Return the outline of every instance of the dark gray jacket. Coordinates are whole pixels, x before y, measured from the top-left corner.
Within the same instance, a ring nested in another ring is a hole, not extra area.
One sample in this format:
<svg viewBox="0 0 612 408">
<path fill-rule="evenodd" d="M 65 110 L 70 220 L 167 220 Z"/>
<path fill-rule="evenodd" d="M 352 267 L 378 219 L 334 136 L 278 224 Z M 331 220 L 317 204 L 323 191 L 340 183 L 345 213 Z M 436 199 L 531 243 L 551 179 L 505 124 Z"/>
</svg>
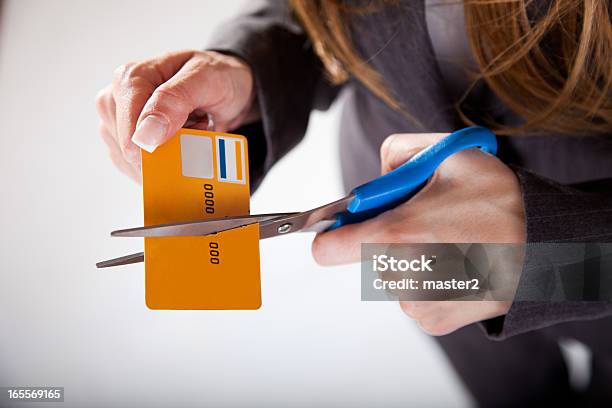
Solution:
<svg viewBox="0 0 612 408">
<path fill-rule="evenodd" d="M 357 50 L 382 76 L 401 103 L 423 126 L 418 126 L 390 108 L 355 80 L 343 86 L 346 97 L 341 126 L 341 160 L 346 190 L 379 175 L 379 147 L 386 136 L 395 133 L 424 132 L 449 132 L 464 126 L 453 108 L 453 102 L 442 79 L 425 24 L 423 1 L 405 1 L 383 6 L 378 11 L 351 18 L 352 41 Z M 291 16 L 285 1 L 254 2 L 250 11 L 223 26 L 208 48 L 238 55 L 250 65 L 254 74 L 262 118 L 260 123 L 239 130 L 250 138 L 251 173 L 254 186 L 278 159 L 299 142 L 305 132 L 311 110 L 327 108 L 340 91 L 330 85 L 304 31 Z M 526 211 L 527 241 L 604 242 L 612 240 L 612 138 L 557 134 L 552 135 L 500 137 L 499 157 L 516 171 L 520 180 Z M 553 304 L 540 302 L 516 302 L 505 318 L 485 323 L 490 337 L 502 338 L 569 321 L 605 318 L 612 315 L 612 305 L 602 302 Z M 504 124 L 516 124 L 519 119 L 501 104 L 491 92 L 483 87 L 472 102 L 485 114 Z M 607 318 L 600 322 L 612 340 L 612 319 Z"/>
</svg>

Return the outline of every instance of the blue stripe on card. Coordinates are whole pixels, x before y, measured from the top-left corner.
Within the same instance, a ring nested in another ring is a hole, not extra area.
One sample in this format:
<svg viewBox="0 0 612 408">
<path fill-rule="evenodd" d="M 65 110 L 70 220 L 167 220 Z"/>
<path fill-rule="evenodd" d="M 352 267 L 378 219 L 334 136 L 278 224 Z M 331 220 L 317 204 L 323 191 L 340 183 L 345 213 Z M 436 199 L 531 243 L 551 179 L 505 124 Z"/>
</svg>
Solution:
<svg viewBox="0 0 612 408">
<path fill-rule="evenodd" d="M 218 139 L 219 144 L 219 148 L 220 170 L 220 178 L 225 179 L 226 177 L 226 159 L 225 144 L 225 140 L 223 139 Z"/>
</svg>

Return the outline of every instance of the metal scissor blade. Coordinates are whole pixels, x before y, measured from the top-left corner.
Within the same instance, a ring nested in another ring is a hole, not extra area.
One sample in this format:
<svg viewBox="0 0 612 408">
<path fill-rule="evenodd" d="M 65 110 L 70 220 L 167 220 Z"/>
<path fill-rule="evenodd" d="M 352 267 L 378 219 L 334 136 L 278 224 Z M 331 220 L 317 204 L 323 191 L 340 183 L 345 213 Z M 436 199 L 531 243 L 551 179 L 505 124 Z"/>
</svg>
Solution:
<svg viewBox="0 0 612 408">
<path fill-rule="evenodd" d="M 144 262 L 144 255 L 143 251 L 138 253 L 132 254 L 100 262 L 96 263 L 96 268 L 104 268 L 123 265 L 131 264 L 135 263 Z"/>
<path fill-rule="evenodd" d="M 260 223 L 277 218 L 289 216 L 296 213 L 279 213 L 277 214 L 266 214 L 246 216 L 225 217 L 221 218 L 186 222 L 162 224 L 119 230 L 111 232 L 111 236 L 126 237 L 157 237 L 180 236 L 204 236 L 256 223 Z"/>
<path fill-rule="evenodd" d="M 154 237 L 177 236 L 200 236 L 224 231 L 259 222 L 260 226 L 260 239 L 264 239 L 293 232 L 301 231 L 306 232 L 311 231 L 320 232 L 326 229 L 334 223 L 337 213 L 344 212 L 354 196 L 352 194 L 344 198 L 317 208 L 301 213 L 283 213 L 256 215 L 241 217 L 229 217 L 199 221 L 158 225 L 114 231 L 110 235 L 126 237 Z M 135 263 L 144 262 L 144 254 L 142 252 L 96 263 L 97 268 L 103 268 Z"/>
<path fill-rule="evenodd" d="M 291 214 L 277 218 L 268 220 L 260 223 L 260 239 L 264 239 L 299 231 L 306 232 L 313 231 L 320 232 L 326 229 L 334 223 L 336 214 L 346 211 L 349 204 L 353 199 L 355 195 L 351 194 L 341 199 L 305 212 Z"/>
</svg>

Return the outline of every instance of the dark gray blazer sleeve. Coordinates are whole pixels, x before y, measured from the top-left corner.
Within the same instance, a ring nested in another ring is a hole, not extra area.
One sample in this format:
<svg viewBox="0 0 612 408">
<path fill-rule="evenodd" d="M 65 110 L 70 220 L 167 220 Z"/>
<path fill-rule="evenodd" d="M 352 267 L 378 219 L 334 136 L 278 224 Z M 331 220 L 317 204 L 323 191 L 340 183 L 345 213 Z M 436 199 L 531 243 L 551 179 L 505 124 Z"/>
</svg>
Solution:
<svg viewBox="0 0 612 408">
<path fill-rule="evenodd" d="M 243 59 L 252 69 L 256 90 L 256 102 L 260 108 L 261 119 L 259 123 L 246 126 L 234 131 L 247 137 L 249 141 L 249 153 L 251 184 L 252 188 L 256 187 L 270 167 L 301 140 L 305 132 L 311 109 L 327 109 L 339 90 L 328 83 L 321 62 L 314 52 L 307 36 L 290 11 L 286 0 L 259 0 L 245 3 L 248 9 L 241 15 L 223 24 L 206 48 L 235 55 Z"/>
<path fill-rule="evenodd" d="M 550 265 L 538 265 L 538 258 L 545 255 L 543 251 L 550 251 L 551 246 L 538 245 L 537 243 L 612 243 L 612 180 L 601 180 L 573 186 L 561 185 L 520 168 L 514 167 L 521 186 L 526 216 L 527 249 L 525 262 L 517 293 L 525 293 L 549 279 L 552 271 Z M 569 321 L 596 319 L 612 315 L 612 303 L 603 301 L 562 301 L 558 302 L 536 301 L 514 301 L 506 316 L 482 322 L 490 338 L 499 339 Z M 557 253 L 554 259 L 566 257 L 570 263 L 570 255 Z M 573 261 L 584 261 L 582 257 Z"/>
</svg>

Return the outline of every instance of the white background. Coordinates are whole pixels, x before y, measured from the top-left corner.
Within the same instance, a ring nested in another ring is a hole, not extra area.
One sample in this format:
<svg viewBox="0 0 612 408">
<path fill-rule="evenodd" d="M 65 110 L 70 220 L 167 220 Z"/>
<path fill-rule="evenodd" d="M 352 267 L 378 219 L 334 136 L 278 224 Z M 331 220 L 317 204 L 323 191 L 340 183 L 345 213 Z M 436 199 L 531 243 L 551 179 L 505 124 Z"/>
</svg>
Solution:
<svg viewBox="0 0 612 408">
<path fill-rule="evenodd" d="M 97 132 L 94 96 L 110 79 L 113 68 L 123 63 L 179 48 L 202 48 L 214 27 L 241 9 L 238 1 L 15 1 L 3 5 L 0 39 L 0 273 L 0 385 L 53 385 L 66 387 L 66 406 L 268 406 L 468 406 L 469 400 L 434 341 L 421 333 L 393 302 L 361 303 L 358 265 L 333 268 L 317 267 L 310 256 L 311 235 L 297 235 L 261 242 L 263 306 L 259 311 L 194 311 L 152 312 L 145 307 L 143 265 L 103 270 L 95 270 L 95 261 L 142 250 L 139 239 L 110 239 L 109 230 L 137 225 L 142 221 L 140 188 L 113 168 Z M 306 140 L 274 168 L 252 201 L 252 212 L 302 210 L 341 196 L 337 150 L 338 106 L 331 112 L 314 114 Z"/>
</svg>

